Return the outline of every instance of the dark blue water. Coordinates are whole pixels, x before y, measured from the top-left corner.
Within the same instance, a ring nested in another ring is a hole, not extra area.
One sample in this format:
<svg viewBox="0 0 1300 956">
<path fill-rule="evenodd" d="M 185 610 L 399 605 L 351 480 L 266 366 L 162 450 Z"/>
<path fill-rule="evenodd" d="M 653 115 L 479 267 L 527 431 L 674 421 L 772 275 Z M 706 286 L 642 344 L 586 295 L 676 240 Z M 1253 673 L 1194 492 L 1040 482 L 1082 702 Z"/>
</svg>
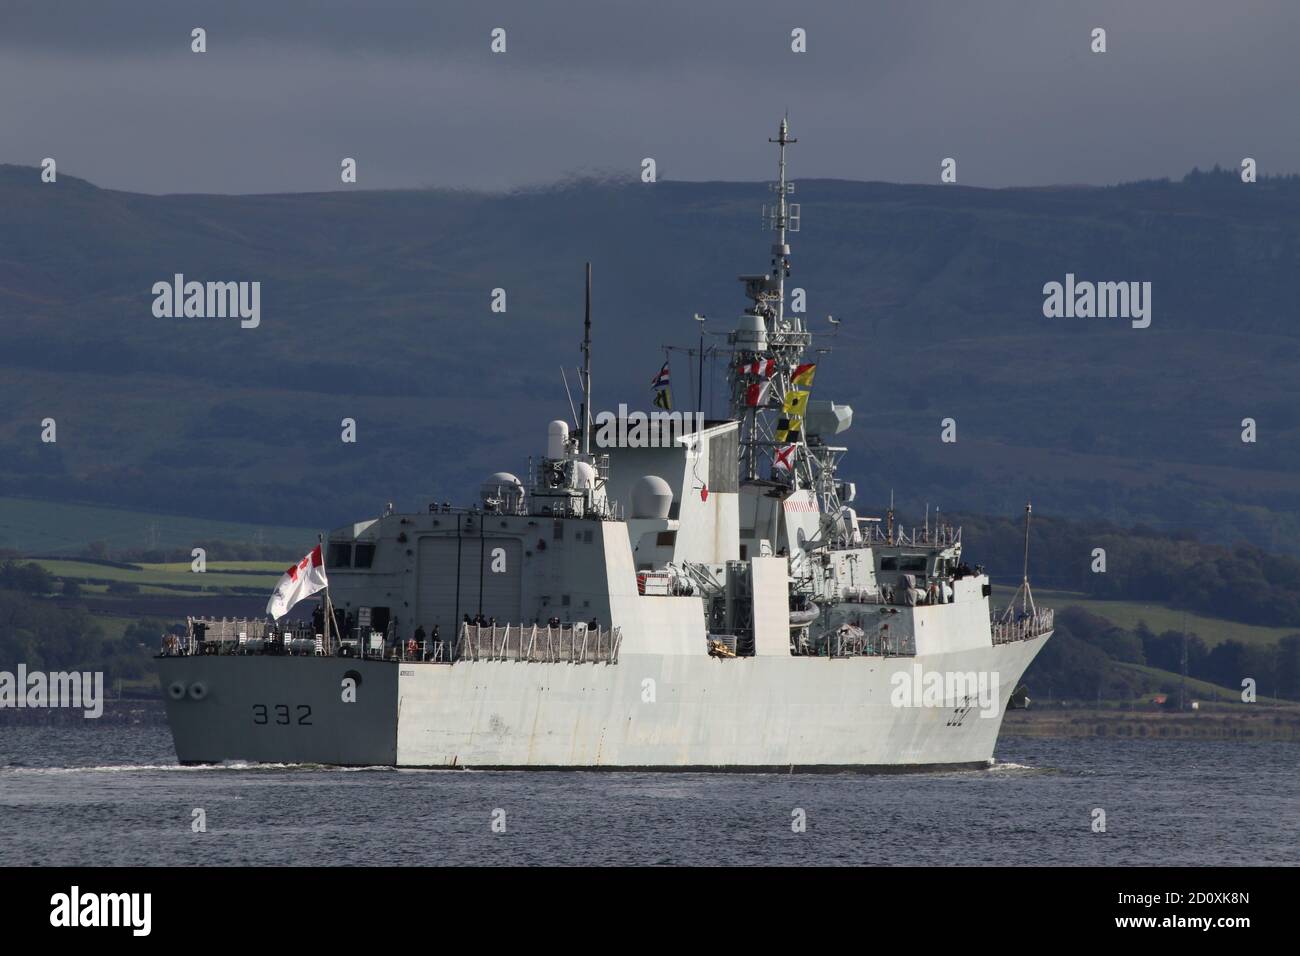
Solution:
<svg viewBox="0 0 1300 956">
<path fill-rule="evenodd" d="M 828 775 L 645 774 L 355 770 L 291 767 L 178 768 L 166 727 L 0 727 L 0 865 L 687 864 L 751 865 L 941 864 L 1300 864 L 1300 745 L 1281 742 L 1002 738 L 992 771 L 892 776 Z M 207 833 L 190 830 L 195 807 L 206 812 Z M 1106 833 L 1092 831 L 1093 808 L 1106 811 Z M 796 808 L 806 814 L 806 832 L 791 831 Z M 506 833 L 492 832 L 495 810 L 504 810 Z"/>
</svg>

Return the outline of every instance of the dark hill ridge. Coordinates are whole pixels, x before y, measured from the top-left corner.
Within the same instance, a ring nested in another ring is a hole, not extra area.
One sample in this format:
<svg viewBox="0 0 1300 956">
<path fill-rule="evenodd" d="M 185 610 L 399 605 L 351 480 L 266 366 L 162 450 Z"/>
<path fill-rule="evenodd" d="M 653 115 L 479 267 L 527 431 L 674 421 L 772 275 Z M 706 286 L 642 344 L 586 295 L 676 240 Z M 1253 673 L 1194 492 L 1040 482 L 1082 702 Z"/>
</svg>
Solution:
<svg viewBox="0 0 1300 956">
<path fill-rule="evenodd" d="M 0 166 L 0 393 L 8 413 L 0 423 L 0 489 L 238 519 L 329 525 L 371 512 L 388 499 L 468 498 L 482 474 L 502 467 L 521 472 L 544 439 L 545 420 L 568 412 L 557 367 L 578 362 L 582 262 L 594 261 L 597 407 L 646 406 L 665 343 L 693 343 L 697 310 L 722 331 L 745 305 L 734 276 L 766 267 L 768 237 L 758 229 L 764 184 L 578 182 L 502 195 L 433 190 L 245 196 L 148 196 L 101 189 L 65 174 L 43 185 L 35 168 Z M 870 509 L 895 489 L 902 505 L 919 512 L 926 501 L 964 510 L 1015 514 L 1028 494 L 1046 512 L 1257 539 L 1296 551 L 1300 453 L 1300 340 L 1293 287 L 1300 259 L 1300 184 L 1294 177 L 1243 185 L 1230 173 L 1201 173 L 1178 182 L 1004 190 L 819 180 L 797 180 L 804 230 L 795 236 L 792 285 L 805 287 L 817 328 L 831 312 L 843 322 L 814 390 L 856 407 L 846 467 Z M 1044 319 L 1042 286 L 1069 273 L 1093 281 L 1152 281 L 1154 320 L 1144 331 L 1120 319 Z M 180 272 L 190 280 L 261 281 L 261 327 L 244 330 L 235 319 L 155 319 L 151 286 Z M 684 357 L 672 364 L 679 403 L 693 393 Z M 958 419 L 958 443 L 939 444 L 939 419 Z M 39 421 L 58 420 L 58 445 L 40 444 Z M 357 418 L 358 444 L 339 442 L 339 420 Z M 1260 442 L 1243 446 L 1239 422 L 1257 418 Z M 488 310 L 493 287 L 508 292 L 506 315 Z"/>
</svg>

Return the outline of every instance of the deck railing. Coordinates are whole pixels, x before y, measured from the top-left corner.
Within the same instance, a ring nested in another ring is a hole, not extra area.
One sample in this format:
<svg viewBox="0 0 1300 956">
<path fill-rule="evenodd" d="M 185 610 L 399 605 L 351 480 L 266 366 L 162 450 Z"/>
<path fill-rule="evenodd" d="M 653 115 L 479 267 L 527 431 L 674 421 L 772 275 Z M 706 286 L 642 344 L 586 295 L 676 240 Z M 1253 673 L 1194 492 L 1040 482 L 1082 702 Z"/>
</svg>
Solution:
<svg viewBox="0 0 1300 956">
<path fill-rule="evenodd" d="M 621 629 L 575 624 L 553 626 L 531 625 L 462 625 L 454 641 L 431 640 L 402 642 L 377 652 L 372 656 L 408 662 L 453 663 L 459 660 L 487 661 L 492 660 L 580 663 L 617 663 L 621 639 Z M 279 626 L 266 619 L 212 619 L 190 618 L 186 634 L 164 636 L 161 656 L 265 654 L 311 656 L 324 654 L 323 642 L 307 622 L 294 622 Z"/>
<path fill-rule="evenodd" d="M 272 653 L 300 656 L 312 656 L 324 653 L 323 641 L 308 622 L 288 622 L 280 626 L 265 618 L 192 618 L 187 618 L 187 628 L 183 635 L 164 635 L 161 652 L 163 656 L 223 655 Z"/>
<path fill-rule="evenodd" d="M 1054 610 L 1047 608 L 1037 608 L 1027 612 L 1019 611 L 1012 613 L 1006 611 L 996 614 L 991 625 L 992 633 L 992 644 L 997 645 L 1032 639 L 1051 632 L 1054 627 Z"/>
<path fill-rule="evenodd" d="M 851 628 L 830 634 L 824 647 L 825 656 L 836 657 L 869 656 L 876 657 L 916 656 L 915 634 L 889 631 L 886 626 L 873 633 L 864 633 L 860 628 Z"/>
<path fill-rule="evenodd" d="M 897 526 L 892 529 L 892 534 L 875 522 L 862 526 L 861 533 L 864 544 L 871 545 L 945 548 L 961 544 L 961 526 L 942 525 L 909 529 Z"/>
<path fill-rule="evenodd" d="M 462 624 L 451 660 L 548 662 L 553 663 L 617 663 L 621 634 L 619 627 L 609 629 L 579 625 L 543 626 L 539 625 L 485 625 Z"/>
</svg>

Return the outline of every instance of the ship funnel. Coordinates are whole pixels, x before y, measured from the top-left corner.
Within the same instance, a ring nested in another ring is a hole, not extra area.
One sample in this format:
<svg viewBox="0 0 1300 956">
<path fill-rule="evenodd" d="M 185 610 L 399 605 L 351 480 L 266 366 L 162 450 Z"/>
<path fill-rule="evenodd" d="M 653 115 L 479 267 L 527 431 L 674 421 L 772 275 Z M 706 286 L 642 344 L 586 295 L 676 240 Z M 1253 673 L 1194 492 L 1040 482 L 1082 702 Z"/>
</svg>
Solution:
<svg viewBox="0 0 1300 956">
<path fill-rule="evenodd" d="M 547 458 L 556 460 L 565 458 L 567 445 L 569 437 L 569 426 L 564 420 L 554 420 L 549 423 L 548 428 Z"/>
</svg>

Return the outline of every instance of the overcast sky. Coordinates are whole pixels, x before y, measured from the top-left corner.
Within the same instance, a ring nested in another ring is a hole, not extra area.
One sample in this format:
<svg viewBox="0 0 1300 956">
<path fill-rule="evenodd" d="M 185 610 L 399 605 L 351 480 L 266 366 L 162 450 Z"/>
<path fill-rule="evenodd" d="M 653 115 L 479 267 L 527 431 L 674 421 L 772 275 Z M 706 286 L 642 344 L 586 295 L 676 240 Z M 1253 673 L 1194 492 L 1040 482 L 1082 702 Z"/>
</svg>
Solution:
<svg viewBox="0 0 1300 956">
<path fill-rule="evenodd" d="M 661 179 L 770 179 L 772 156 L 764 143 L 787 108 L 797 137 L 794 176 L 934 183 L 943 157 L 956 157 L 960 183 L 983 186 L 1112 183 L 1257 158 L 1262 174 L 1300 171 L 1300 112 L 1295 103 L 1300 57 L 1300 0 L 913 0 L 819 3 L 760 0 L 523 0 L 516 2 L 233 0 L 0 0 L 0 162 L 34 165 L 53 155 L 61 171 L 108 187 L 153 193 L 302 191 L 339 188 L 339 162 L 345 155 L 358 159 L 360 188 L 447 186 L 501 189 L 595 171 L 637 177 L 642 157 L 655 157 Z M 190 53 L 190 30 L 205 27 L 209 52 Z M 1089 52 L 1092 28 L 1106 28 L 1108 53 Z M 488 50 L 493 27 L 507 30 L 507 53 Z M 790 31 L 806 29 L 808 53 L 790 52 Z"/>
</svg>

